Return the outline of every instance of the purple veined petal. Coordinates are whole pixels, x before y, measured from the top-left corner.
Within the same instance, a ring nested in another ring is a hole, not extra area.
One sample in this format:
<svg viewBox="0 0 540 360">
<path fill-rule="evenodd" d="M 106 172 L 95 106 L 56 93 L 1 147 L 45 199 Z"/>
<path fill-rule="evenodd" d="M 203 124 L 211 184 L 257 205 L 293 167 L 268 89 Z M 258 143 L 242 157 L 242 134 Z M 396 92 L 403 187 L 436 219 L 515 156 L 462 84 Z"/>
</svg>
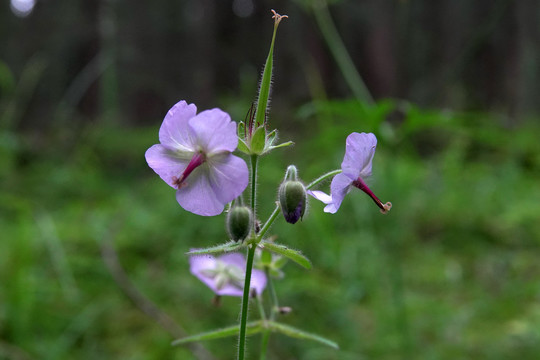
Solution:
<svg viewBox="0 0 540 360">
<path fill-rule="evenodd" d="M 182 208 L 195 214 L 203 216 L 213 216 L 221 214 L 224 209 L 225 203 L 219 200 L 214 191 L 210 183 L 209 176 L 209 168 L 208 163 L 204 163 L 193 171 L 187 179 L 181 188 L 177 190 L 176 195 L 177 202 L 179 203 Z"/>
<path fill-rule="evenodd" d="M 235 150 L 238 143 L 238 139 L 236 131 L 236 123 L 231 120 L 229 114 L 217 108 L 209 110 L 203 111 L 189 121 L 189 125 L 191 129 L 192 136 L 196 137 L 197 145 L 202 147 L 203 150 L 209 157 L 216 153 L 225 152 L 231 152 Z"/>
<path fill-rule="evenodd" d="M 205 274 L 205 271 L 210 270 L 218 269 L 218 262 L 222 262 L 227 266 L 231 266 L 237 268 L 238 272 L 243 274 L 245 271 L 246 261 L 243 255 L 236 253 L 223 255 L 217 258 L 209 255 L 190 256 L 190 272 L 194 275 L 218 295 L 237 296 L 243 296 L 243 284 L 233 283 L 226 283 L 218 290 L 215 277 Z M 266 276 L 262 270 L 253 269 L 250 285 L 250 289 L 255 289 L 257 294 L 261 294 L 265 288 L 267 281 Z"/>
<path fill-rule="evenodd" d="M 234 265 L 238 267 L 244 271 L 245 270 L 246 262 L 245 258 L 242 254 L 238 253 L 229 253 L 223 255 L 219 257 L 219 260 L 227 264 Z"/>
<path fill-rule="evenodd" d="M 249 179 L 249 175 L 246 163 L 242 159 L 231 154 L 220 154 L 209 159 L 204 163 L 193 171 L 187 179 L 184 186 L 177 190 L 176 197 L 179 204 L 186 210 L 198 215 L 207 216 L 214 216 L 222 213 L 225 205 L 240 195 L 247 186 Z"/>
<path fill-rule="evenodd" d="M 190 119 L 196 116 L 197 107 L 193 104 L 188 104 L 183 100 L 173 106 L 166 115 L 159 131 L 159 139 L 161 144 L 173 150 L 174 149 L 184 151 L 195 151 L 195 146 L 194 139 L 192 139 L 188 124 Z"/>
<path fill-rule="evenodd" d="M 230 202 L 240 195 L 244 191 L 248 184 L 249 180 L 249 172 L 246 164 L 244 160 L 231 154 L 220 154 L 209 159 L 208 161 L 210 170 L 209 172 L 210 184 L 215 195 L 219 200 L 225 204 Z"/>
<path fill-rule="evenodd" d="M 342 173 L 335 176 L 332 181 L 330 186 L 331 190 L 332 203 L 328 205 L 324 210 L 325 212 L 334 213 L 338 210 L 345 196 L 349 192 L 351 185 L 351 179 L 345 174 Z"/>
<path fill-rule="evenodd" d="M 168 185 L 174 188 L 177 188 L 173 183 L 173 177 L 179 176 L 188 164 L 189 160 L 180 159 L 176 154 L 160 144 L 156 144 L 149 148 L 145 153 L 145 157 L 148 164 Z"/>
<path fill-rule="evenodd" d="M 200 274 L 203 270 L 215 268 L 215 261 L 216 261 L 214 257 L 210 255 L 197 255 L 195 256 L 190 256 L 189 260 L 190 266 L 190 272 L 198 277 L 200 277 L 196 274 Z M 192 250 L 197 250 L 195 249 L 189 249 Z"/>
<path fill-rule="evenodd" d="M 326 204 L 325 209 L 324 207 L 324 212 L 329 213 L 336 213 L 339 207 L 340 206 L 336 207 L 333 202 L 332 196 L 325 193 L 321 191 L 309 191 L 308 189 L 308 194 L 312 196 L 318 200 Z"/>
<path fill-rule="evenodd" d="M 356 132 L 349 135 L 346 140 L 346 152 L 341 166 L 344 174 L 348 176 L 351 180 L 355 180 L 359 176 L 366 178 L 371 176 L 372 168 L 372 161 L 377 143 L 377 140 L 374 134 L 370 133 L 356 133 Z"/>
<path fill-rule="evenodd" d="M 244 290 L 240 287 L 232 284 L 227 283 L 220 289 L 218 289 L 215 278 L 209 276 L 204 274 L 204 270 L 211 270 L 217 268 L 217 261 L 215 257 L 208 255 L 201 255 L 199 256 L 194 256 L 190 257 L 190 272 L 194 275 L 206 285 L 214 292 L 218 295 L 229 296 L 242 296 Z M 245 260 L 244 265 L 245 267 Z"/>
</svg>

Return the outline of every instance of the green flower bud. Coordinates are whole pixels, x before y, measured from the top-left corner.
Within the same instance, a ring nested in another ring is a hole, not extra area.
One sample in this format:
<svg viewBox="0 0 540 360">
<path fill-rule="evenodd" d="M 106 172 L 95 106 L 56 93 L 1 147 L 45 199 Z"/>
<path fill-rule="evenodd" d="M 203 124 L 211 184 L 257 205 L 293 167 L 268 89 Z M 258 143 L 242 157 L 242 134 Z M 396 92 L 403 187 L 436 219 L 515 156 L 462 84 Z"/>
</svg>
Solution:
<svg viewBox="0 0 540 360">
<path fill-rule="evenodd" d="M 230 210 L 227 217 L 226 224 L 227 230 L 229 235 L 232 240 L 237 241 L 243 241 L 249 234 L 251 228 L 252 222 L 251 211 L 248 207 L 244 206 L 233 206 Z"/>
<path fill-rule="evenodd" d="M 287 222 L 294 224 L 303 217 L 306 208 L 307 200 L 307 194 L 304 185 L 299 181 L 286 180 L 281 185 L 279 189 L 279 201 L 284 216 Z"/>
</svg>

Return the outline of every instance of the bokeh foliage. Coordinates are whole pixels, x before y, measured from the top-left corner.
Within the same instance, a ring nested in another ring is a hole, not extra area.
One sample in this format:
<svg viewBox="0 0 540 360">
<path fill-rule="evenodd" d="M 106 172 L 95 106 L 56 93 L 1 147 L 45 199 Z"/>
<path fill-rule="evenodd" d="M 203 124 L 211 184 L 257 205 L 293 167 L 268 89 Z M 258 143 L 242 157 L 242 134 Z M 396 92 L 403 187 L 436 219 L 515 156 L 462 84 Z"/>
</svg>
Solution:
<svg viewBox="0 0 540 360">
<path fill-rule="evenodd" d="M 306 1 L 261 2 L 248 18 L 235 17 L 228 1 L 186 1 L 127 2 L 107 0 L 91 2 L 40 2 L 28 19 L 15 19 L 9 11 L 0 12 L 2 34 L 0 76 L 0 359 L 195 359 L 191 349 L 169 346 L 174 337 L 132 302 L 114 280 L 103 258 L 103 243 L 112 245 L 133 286 L 191 334 L 237 322 L 239 298 L 223 298 L 221 307 L 214 307 L 210 291 L 189 274 L 185 251 L 225 241 L 224 216 L 204 219 L 181 210 L 172 192 L 145 164 L 143 152 L 157 141 L 157 130 L 167 108 L 182 97 L 204 108 L 219 106 L 241 120 L 255 95 L 259 66 L 265 58 L 271 26 L 263 27 L 269 8 L 283 9 L 292 19 L 282 27 L 276 54 L 276 74 L 270 123 L 280 130 L 281 140 L 293 140 L 297 144 L 260 159 L 261 219 L 270 214 L 287 164 L 296 164 L 305 182 L 340 166 L 346 136 L 353 131 L 372 131 L 379 139 L 370 186 L 381 199 L 395 205 L 384 217 L 363 193 L 352 192 L 335 216 L 322 213 L 323 205 L 312 200 L 303 221 L 293 226 L 279 220 L 272 230 L 280 242 L 302 250 L 314 263 L 310 272 L 288 263 L 285 278 L 276 284 L 281 303 L 294 309 L 283 321 L 328 337 L 340 344 L 340 352 L 277 335 L 271 338 L 270 359 L 375 359 L 536 358 L 540 350 L 539 262 L 540 162 L 538 107 L 537 33 L 534 1 L 453 2 L 409 1 L 335 1 L 330 10 L 352 58 L 377 101 L 372 107 L 347 99 L 351 94 L 325 45 Z M 234 339 L 202 343 L 218 359 L 231 359 L 234 353 Z M 259 337 L 249 339 L 250 356 L 256 356 Z"/>
</svg>

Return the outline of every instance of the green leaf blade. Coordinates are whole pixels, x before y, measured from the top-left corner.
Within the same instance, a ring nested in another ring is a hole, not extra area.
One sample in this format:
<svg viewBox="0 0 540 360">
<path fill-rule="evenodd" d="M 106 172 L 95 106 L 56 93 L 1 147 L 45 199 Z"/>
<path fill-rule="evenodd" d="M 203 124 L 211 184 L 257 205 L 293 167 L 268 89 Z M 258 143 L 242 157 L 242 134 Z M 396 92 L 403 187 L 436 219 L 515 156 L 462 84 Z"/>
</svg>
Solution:
<svg viewBox="0 0 540 360">
<path fill-rule="evenodd" d="M 171 344 L 172 346 L 176 346 L 185 344 L 193 342 L 209 340 L 224 338 L 233 336 L 237 336 L 239 331 L 239 325 L 235 325 L 227 327 L 221 329 L 213 330 L 175 340 Z M 257 334 L 263 330 L 262 323 L 258 321 L 247 323 L 247 334 L 250 335 Z"/>
<path fill-rule="evenodd" d="M 231 252 L 236 251 L 240 249 L 245 246 L 244 243 L 240 242 L 229 241 L 229 242 L 222 244 L 210 247 L 199 249 L 193 249 L 186 253 L 186 255 L 191 256 L 210 254 L 217 254 Z"/>
<path fill-rule="evenodd" d="M 275 332 L 277 332 L 290 337 L 299 339 L 310 340 L 317 342 L 335 349 L 339 349 L 339 345 L 335 342 L 331 340 L 325 338 L 319 335 L 311 333 L 295 328 L 291 326 L 276 322 L 268 321 L 266 324 L 268 328 Z"/>
<path fill-rule="evenodd" d="M 312 267 L 310 260 L 306 257 L 299 251 L 294 249 L 288 248 L 287 246 L 266 241 L 263 240 L 260 244 L 261 247 L 278 254 L 283 256 L 295 262 L 303 267 L 307 269 L 311 269 Z"/>
</svg>

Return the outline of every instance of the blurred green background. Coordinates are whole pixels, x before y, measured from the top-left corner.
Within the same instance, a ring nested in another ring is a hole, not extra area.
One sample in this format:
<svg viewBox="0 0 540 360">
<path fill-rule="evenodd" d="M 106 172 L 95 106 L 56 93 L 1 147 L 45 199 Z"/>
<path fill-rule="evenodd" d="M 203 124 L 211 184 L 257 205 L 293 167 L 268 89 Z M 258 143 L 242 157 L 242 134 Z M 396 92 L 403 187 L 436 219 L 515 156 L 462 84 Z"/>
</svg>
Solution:
<svg viewBox="0 0 540 360">
<path fill-rule="evenodd" d="M 271 337 L 270 359 L 536 359 L 540 351 L 540 123 L 540 5 L 535 0 L 460 1 L 332 1 L 327 7 L 322 1 L 182 0 L 137 1 L 117 0 L 73 1 L 5 0 L 0 8 L 0 359 L 233 359 L 237 340 L 230 338 L 177 349 L 169 345 L 174 338 L 232 324 L 238 319 L 239 298 L 223 298 L 221 307 L 212 306 L 212 293 L 188 272 L 187 249 L 225 242 L 224 217 L 202 218 L 180 209 L 171 190 L 146 165 L 143 152 L 157 141 L 157 132 L 167 110 L 181 98 L 196 104 L 200 110 L 218 106 L 230 113 L 235 120 L 242 120 L 256 95 L 258 77 L 267 54 L 272 28 L 270 8 L 290 17 L 280 25 L 275 53 L 274 83 L 270 124 L 280 130 L 281 139 L 297 143 L 260 160 L 260 218 L 265 219 L 273 208 L 278 185 L 288 164 L 295 163 L 304 182 L 340 166 L 346 136 L 353 131 L 375 132 L 379 140 L 370 187 L 384 201 L 393 202 L 392 211 L 384 217 L 364 193 L 352 192 L 336 215 L 322 213 L 323 204 L 312 201 L 305 220 L 293 226 L 281 220 L 271 229 L 280 242 L 302 250 L 314 263 L 310 272 L 288 263 L 285 278 L 276 283 L 281 304 L 294 309 L 281 321 L 325 336 L 341 344 L 340 352 L 277 335 Z M 256 358 L 260 338 L 249 339 L 249 358 Z"/>
</svg>

